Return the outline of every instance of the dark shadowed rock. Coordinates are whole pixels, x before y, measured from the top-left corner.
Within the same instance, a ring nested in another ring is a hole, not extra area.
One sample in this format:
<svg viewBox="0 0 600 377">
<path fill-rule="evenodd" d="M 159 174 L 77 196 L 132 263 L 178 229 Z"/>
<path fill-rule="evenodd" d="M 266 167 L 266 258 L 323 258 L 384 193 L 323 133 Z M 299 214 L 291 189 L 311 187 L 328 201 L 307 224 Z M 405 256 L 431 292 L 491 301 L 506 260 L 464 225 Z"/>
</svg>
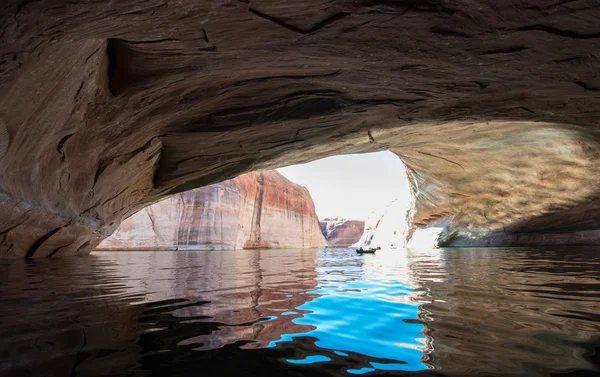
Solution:
<svg viewBox="0 0 600 377">
<path fill-rule="evenodd" d="M 411 175 L 416 197 L 415 227 L 426 227 L 439 222 L 446 224 L 446 237 L 477 237 L 488 232 L 519 233 L 563 233 L 600 229 L 599 173 L 600 67 L 600 8 L 595 0 L 563 1 L 528 0 L 504 1 L 430 0 L 366 1 L 354 0 L 146 1 L 139 0 L 70 2 L 5 0 L 0 5 L 0 255 L 37 257 L 87 253 L 116 229 L 121 221 L 147 205 L 172 194 L 224 180 L 251 170 L 272 168 L 341 153 L 356 153 L 389 149 L 401 156 Z"/>
</svg>

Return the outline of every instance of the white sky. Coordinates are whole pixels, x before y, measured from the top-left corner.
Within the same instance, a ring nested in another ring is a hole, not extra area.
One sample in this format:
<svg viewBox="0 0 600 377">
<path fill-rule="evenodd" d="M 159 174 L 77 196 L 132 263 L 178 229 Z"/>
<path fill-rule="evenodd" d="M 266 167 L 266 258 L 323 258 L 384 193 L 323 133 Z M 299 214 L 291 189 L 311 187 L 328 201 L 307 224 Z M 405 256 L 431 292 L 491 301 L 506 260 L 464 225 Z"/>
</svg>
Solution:
<svg viewBox="0 0 600 377">
<path fill-rule="evenodd" d="M 321 219 L 328 217 L 342 217 L 346 219 L 365 220 L 372 211 L 383 207 L 399 196 L 408 196 L 407 180 L 403 166 L 398 156 L 388 151 L 374 153 L 346 155 L 330 157 L 304 164 L 296 165 L 277 169 L 280 173 L 293 182 L 306 187 L 310 192 L 316 207 L 317 216 Z"/>
</svg>

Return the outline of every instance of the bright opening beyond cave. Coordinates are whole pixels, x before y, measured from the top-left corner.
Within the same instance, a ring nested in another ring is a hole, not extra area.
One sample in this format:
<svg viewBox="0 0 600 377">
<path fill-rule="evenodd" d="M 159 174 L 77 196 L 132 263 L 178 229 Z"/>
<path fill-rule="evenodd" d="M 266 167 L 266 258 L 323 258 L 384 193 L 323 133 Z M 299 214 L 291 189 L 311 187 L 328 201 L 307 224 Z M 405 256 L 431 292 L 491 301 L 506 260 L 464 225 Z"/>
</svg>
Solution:
<svg viewBox="0 0 600 377">
<path fill-rule="evenodd" d="M 294 165 L 276 170 L 293 182 L 306 187 L 309 191 L 315 204 L 317 214 L 320 219 L 338 217 L 355 220 L 366 220 L 373 211 L 381 210 L 397 199 L 408 204 L 410 197 L 409 188 L 404 166 L 399 157 L 393 153 L 388 151 L 381 152 L 333 156 L 304 164 Z"/>
<path fill-rule="evenodd" d="M 408 230 L 407 217 L 411 197 L 404 165 L 398 156 L 388 151 L 373 153 L 342 155 L 325 158 L 304 164 L 300 164 L 278 169 L 280 173 L 293 182 L 306 187 L 310 193 L 325 236 L 332 247 L 344 247 L 348 246 L 365 247 L 397 248 L 405 245 Z M 364 222 L 360 236 L 347 228 Z M 434 244 L 430 239 L 426 246 Z"/>
<path fill-rule="evenodd" d="M 249 172 L 230 180 L 174 195 L 143 209 L 123 222 L 116 231 L 99 246 L 99 250 L 230 250 L 235 249 L 348 247 L 353 245 L 363 247 L 401 248 L 405 245 L 407 232 L 407 212 L 410 202 L 409 186 L 405 168 L 398 156 L 388 151 L 365 154 L 341 155 L 280 169 Z"/>
</svg>

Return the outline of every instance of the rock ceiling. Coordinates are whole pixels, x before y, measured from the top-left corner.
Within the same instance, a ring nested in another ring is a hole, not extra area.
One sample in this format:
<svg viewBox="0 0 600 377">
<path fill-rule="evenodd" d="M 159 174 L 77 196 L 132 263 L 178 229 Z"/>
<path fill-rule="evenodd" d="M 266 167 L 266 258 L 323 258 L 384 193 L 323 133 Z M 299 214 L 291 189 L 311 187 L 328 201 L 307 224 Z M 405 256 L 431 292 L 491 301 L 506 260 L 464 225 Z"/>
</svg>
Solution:
<svg viewBox="0 0 600 377">
<path fill-rule="evenodd" d="M 114 1 L 4 0 L 0 6 L 0 256 L 68 255 L 89 252 L 127 216 L 169 194 L 227 179 L 244 172 L 302 162 L 330 155 L 390 149 L 402 157 L 414 180 L 416 197 L 415 227 L 443 223 L 452 235 L 504 232 L 558 233 L 600 228 L 598 216 L 598 123 L 600 113 L 600 8 L 596 0 L 533 1 L 461 0 L 408 0 L 178 1 L 126 0 Z"/>
</svg>

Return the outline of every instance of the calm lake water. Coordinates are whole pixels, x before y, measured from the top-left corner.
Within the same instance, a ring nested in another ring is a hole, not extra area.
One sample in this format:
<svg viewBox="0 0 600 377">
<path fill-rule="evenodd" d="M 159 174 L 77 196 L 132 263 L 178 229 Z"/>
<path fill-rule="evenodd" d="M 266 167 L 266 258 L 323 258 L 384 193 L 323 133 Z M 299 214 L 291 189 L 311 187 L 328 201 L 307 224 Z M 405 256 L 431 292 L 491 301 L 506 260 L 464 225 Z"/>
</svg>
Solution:
<svg viewBox="0 0 600 377">
<path fill-rule="evenodd" d="M 0 262 L 0 376 L 290 376 L 413 375 L 600 376 L 600 250 L 587 248 L 557 250 L 493 249 L 383 250 L 374 255 L 359 256 L 353 250 L 257 250 L 198 252 L 104 252 L 82 257 L 28 261 L 6 260 Z"/>
</svg>

